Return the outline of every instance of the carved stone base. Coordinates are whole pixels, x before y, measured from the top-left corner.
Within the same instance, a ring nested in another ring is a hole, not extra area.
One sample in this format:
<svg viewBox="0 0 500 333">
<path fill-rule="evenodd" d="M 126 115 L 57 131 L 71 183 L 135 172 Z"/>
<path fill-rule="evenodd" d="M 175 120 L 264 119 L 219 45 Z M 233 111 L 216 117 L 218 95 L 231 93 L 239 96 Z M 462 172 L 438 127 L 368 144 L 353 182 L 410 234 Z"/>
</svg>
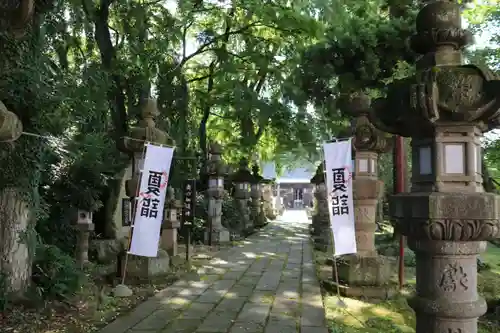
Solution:
<svg viewBox="0 0 500 333">
<path fill-rule="evenodd" d="M 388 284 L 393 273 L 393 269 L 395 265 L 395 259 L 381 256 L 371 256 L 347 255 L 337 259 L 337 263 L 339 280 L 350 286 L 366 286 L 370 287 L 383 286 Z"/>
<path fill-rule="evenodd" d="M 391 284 L 380 286 L 351 286 L 343 284 L 339 284 L 339 290 L 341 295 L 345 297 L 356 298 L 363 300 L 364 299 L 380 299 L 384 300 L 393 298 L 398 295 L 398 286 L 395 284 Z M 336 292 L 337 288 L 337 283 L 333 280 L 327 280 L 323 281 L 331 292 Z"/>
<path fill-rule="evenodd" d="M 231 240 L 230 232 L 226 229 L 222 229 L 218 230 L 213 230 L 212 233 L 211 237 L 212 245 L 220 245 L 229 243 Z M 209 236 L 210 238 L 209 231 L 205 232 L 205 243 L 208 244 L 209 242 Z"/>
<path fill-rule="evenodd" d="M 167 274 L 170 269 L 170 260 L 169 256 L 167 252 L 159 248 L 158 252 L 158 256 L 155 258 L 141 257 L 130 255 L 129 258 L 127 268 L 127 276 L 133 277 L 144 278 L 149 278 L 157 276 L 161 276 Z"/>
<path fill-rule="evenodd" d="M 408 245 L 416 254 L 416 274 L 417 280 L 416 295 L 407 302 L 415 311 L 417 321 L 415 333 L 433 333 L 450 332 L 477 333 L 477 319 L 487 311 L 486 301 L 477 294 L 477 256 L 486 250 L 486 241 L 498 237 L 500 232 L 499 210 L 500 204 L 500 197 L 491 193 L 465 193 L 424 192 L 397 195 L 393 197 L 392 208 L 392 216 L 397 222 L 404 235 L 408 237 Z"/>
</svg>

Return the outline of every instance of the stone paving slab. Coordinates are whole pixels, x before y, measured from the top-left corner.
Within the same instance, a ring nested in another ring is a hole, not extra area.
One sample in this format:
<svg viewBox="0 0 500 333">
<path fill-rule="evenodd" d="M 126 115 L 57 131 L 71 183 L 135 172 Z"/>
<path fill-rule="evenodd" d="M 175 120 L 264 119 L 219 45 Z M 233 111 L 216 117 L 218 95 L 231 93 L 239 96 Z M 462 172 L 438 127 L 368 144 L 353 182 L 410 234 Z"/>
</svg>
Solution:
<svg viewBox="0 0 500 333">
<path fill-rule="evenodd" d="M 255 235 L 244 241 L 241 245 L 226 250 L 197 271 L 201 276 L 201 281 L 178 281 L 139 306 L 126 316 L 118 319 L 104 328 L 98 333 L 328 333 L 320 287 L 313 264 L 312 248 L 307 235 L 307 224 L 288 222 L 273 222 Z"/>
</svg>

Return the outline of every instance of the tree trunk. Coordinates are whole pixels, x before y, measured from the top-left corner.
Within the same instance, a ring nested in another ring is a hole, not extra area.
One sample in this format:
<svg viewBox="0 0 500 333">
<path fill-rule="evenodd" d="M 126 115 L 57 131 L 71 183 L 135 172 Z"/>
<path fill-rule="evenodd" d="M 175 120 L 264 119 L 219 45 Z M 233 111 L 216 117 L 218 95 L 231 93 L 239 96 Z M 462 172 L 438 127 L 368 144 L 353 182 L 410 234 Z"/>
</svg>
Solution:
<svg viewBox="0 0 500 333">
<path fill-rule="evenodd" d="M 10 188 L 0 191 L 0 271 L 5 279 L 5 284 L 8 292 L 19 296 L 24 293 L 29 285 L 31 274 L 31 264 L 32 262 L 26 236 L 30 221 L 30 211 L 28 206 L 22 198 L 17 190 Z"/>
</svg>

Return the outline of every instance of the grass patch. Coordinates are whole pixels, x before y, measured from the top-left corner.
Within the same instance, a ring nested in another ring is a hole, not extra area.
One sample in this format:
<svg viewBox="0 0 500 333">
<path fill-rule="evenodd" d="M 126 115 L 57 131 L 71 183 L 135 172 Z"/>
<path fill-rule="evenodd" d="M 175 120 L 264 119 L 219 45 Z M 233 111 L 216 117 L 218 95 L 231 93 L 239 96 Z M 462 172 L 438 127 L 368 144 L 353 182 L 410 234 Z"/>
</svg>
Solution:
<svg viewBox="0 0 500 333">
<path fill-rule="evenodd" d="M 338 298 L 334 295 L 324 293 L 324 301 L 327 319 L 331 333 L 415 333 L 415 316 L 413 310 L 407 305 L 406 297 L 413 293 L 415 288 L 415 268 L 406 266 L 405 273 L 406 286 L 400 295 L 393 299 L 384 301 L 371 301 L 343 298 L 348 308 L 342 308 L 338 306 Z M 481 259 L 488 268 L 481 270 L 478 274 L 478 293 L 485 298 L 489 304 L 500 301 L 500 247 L 493 244 L 488 244 L 487 252 L 481 255 Z M 491 312 L 480 318 L 478 333 L 497 333 L 500 319 L 495 313 Z M 321 266 L 328 256 L 320 252 L 315 252 L 318 274 L 322 277 L 321 271 L 332 272 L 330 267 Z M 397 271 L 393 279 L 397 282 Z"/>
</svg>

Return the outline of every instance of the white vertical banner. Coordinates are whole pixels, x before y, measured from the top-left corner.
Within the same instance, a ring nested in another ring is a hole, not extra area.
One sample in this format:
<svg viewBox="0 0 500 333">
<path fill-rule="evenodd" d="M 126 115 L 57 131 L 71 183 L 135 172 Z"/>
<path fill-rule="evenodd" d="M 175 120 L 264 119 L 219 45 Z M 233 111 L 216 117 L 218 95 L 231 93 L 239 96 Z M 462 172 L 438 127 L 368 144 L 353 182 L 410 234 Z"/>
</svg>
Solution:
<svg viewBox="0 0 500 333">
<path fill-rule="evenodd" d="M 326 178 L 326 185 L 331 229 L 333 234 L 334 242 L 334 256 L 357 253 L 355 231 L 355 225 L 352 186 L 352 153 L 351 138 L 347 140 L 329 143 L 324 143 L 324 151 Z"/>
<path fill-rule="evenodd" d="M 147 144 L 136 207 L 133 228 L 132 238 L 129 251 L 128 253 L 139 256 L 152 257 L 156 257 L 158 250 L 167 187 L 171 164 L 173 156 L 174 148 L 157 146 L 152 144 Z"/>
</svg>

